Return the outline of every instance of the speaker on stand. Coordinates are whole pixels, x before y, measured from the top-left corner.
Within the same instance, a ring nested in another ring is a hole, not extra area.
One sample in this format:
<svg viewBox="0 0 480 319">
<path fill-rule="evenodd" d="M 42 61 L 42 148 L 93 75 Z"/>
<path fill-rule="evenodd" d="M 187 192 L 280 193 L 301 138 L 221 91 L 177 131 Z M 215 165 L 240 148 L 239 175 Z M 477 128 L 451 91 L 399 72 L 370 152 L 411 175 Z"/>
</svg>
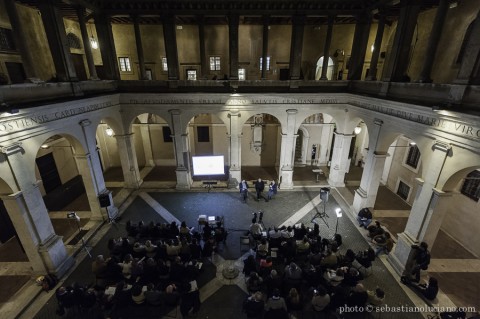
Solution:
<svg viewBox="0 0 480 319">
<path fill-rule="evenodd" d="M 326 212 L 326 204 L 328 201 L 330 192 L 330 188 L 326 187 L 322 187 L 321 189 L 320 187 L 320 199 L 322 200 L 323 204 L 323 211 L 321 212 L 317 212 L 313 218 L 312 219 L 313 224 L 317 218 L 320 218 L 328 228 L 329 226 L 326 219 L 327 218 L 329 218 L 328 214 Z"/>
<path fill-rule="evenodd" d="M 112 205 L 110 198 L 111 191 L 108 191 L 104 193 L 103 193 L 98 196 L 100 207 L 105 208 L 106 210 L 107 217 L 110 224 L 115 223 L 115 219 L 110 216 L 109 212 L 108 207 Z"/>
</svg>

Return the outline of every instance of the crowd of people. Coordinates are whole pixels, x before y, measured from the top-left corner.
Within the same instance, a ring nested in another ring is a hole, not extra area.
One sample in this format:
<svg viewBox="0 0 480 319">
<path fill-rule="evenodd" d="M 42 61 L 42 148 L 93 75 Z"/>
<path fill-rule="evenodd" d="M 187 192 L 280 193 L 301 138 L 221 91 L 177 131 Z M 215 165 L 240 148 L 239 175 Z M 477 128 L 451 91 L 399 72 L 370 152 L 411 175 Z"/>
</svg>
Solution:
<svg viewBox="0 0 480 319">
<path fill-rule="evenodd" d="M 378 288 L 368 291 L 363 284 L 363 280 L 368 274 L 367 268 L 371 267 L 376 257 L 373 247 L 368 247 L 364 250 L 356 252 L 343 246 L 342 236 L 337 234 L 332 238 L 321 238 L 319 225 L 315 224 L 311 229 L 302 224 L 289 227 L 262 229 L 258 216 L 254 216 L 250 230 L 250 234 L 255 244 L 253 251 L 244 261 L 243 272 L 246 278 L 246 284 L 249 295 L 242 308 L 249 318 L 288 318 L 292 315 L 296 317 L 306 312 L 310 312 L 314 318 L 327 318 L 332 314 L 338 313 L 338 309 L 343 306 L 360 307 L 370 304 L 375 306 L 382 305 L 385 295 L 383 289 Z"/>
<path fill-rule="evenodd" d="M 183 317 L 198 311 L 200 307 L 200 297 L 196 280 L 202 269 L 204 258 L 209 257 L 217 250 L 218 245 L 226 240 L 227 233 L 220 220 L 214 226 L 206 222 L 200 234 L 184 222 L 178 225 L 174 222 L 168 224 L 151 222 L 146 224 L 142 221 L 135 223 L 128 221 L 125 228 L 126 236 L 119 238 L 109 238 L 108 243 L 108 256 L 98 255 L 94 258 L 91 268 L 95 281 L 88 283 L 75 283 L 71 285 L 57 287 L 56 294 L 58 304 L 57 315 L 73 318 L 84 318 L 88 316 L 98 318 L 129 318 L 129 312 L 132 308 L 137 313 L 140 305 L 148 305 L 155 308 L 155 315 L 168 312 L 178 306 Z"/>
</svg>

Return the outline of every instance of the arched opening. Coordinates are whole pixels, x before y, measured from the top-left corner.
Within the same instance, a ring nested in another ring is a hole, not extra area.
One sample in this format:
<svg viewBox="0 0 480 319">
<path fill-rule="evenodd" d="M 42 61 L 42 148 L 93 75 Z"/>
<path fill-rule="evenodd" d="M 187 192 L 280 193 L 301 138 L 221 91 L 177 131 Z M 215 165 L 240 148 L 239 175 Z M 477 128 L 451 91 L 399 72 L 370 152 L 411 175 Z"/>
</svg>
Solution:
<svg viewBox="0 0 480 319">
<path fill-rule="evenodd" d="M 320 80 L 322 74 L 323 64 L 324 57 L 323 56 L 318 59 L 316 67 L 315 80 Z M 328 64 L 327 71 L 326 75 L 328 80 L 332 80 L 333 78 L 334 67 L 334 63 L 331 57 L 328 57 Z"/>
<path fill-rule="evenodd" d="M 117 140 L 115 137 L 116 131 L 111 125 L 109 119 L 103 119 L 96 128 L 96 143 L 98 152 L 100 159 L 101 168 L 103 173 L 106 187 L 116 195 L 124 186 L 124 178 L 121 165 L 120 154 L 118 149 Z"/>
<path fill-rule="evenodd" d="M 242 131 L 242 150 L 241 154 L 242 172 L 242 177 L 246 180 L 255 180 L 259 178 L 266 180 L 278 180 L 279 173 L 278 168 L 280 160 L 281 138 L 281 127 L 280 122 L 275 116 L 265 113 L 260 113 L 252 116 L 243 124 Z"/>
</svg>

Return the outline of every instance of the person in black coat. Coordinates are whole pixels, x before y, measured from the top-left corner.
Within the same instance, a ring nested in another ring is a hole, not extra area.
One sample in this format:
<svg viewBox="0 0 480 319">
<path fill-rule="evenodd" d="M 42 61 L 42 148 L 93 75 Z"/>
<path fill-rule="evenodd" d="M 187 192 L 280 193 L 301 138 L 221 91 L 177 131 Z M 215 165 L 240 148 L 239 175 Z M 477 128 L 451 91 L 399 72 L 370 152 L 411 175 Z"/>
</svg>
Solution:
<svg viewBox="0 0 480 319">
<path fill-rule="evenodd" d="M 262 195 L 262 193 L 264 190 L 265 186 L 265 182 L 260 178 L 255 182 L 255 188 L 256 192 L 257 200 L 258 201 Z"/>
</svg>

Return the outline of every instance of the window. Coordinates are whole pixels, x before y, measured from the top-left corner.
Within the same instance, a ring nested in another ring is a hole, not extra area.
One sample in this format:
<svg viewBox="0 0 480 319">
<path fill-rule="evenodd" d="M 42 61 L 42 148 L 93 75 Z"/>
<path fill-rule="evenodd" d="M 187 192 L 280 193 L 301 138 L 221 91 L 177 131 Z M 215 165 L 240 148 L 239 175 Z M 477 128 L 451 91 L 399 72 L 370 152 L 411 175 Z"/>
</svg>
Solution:
<svg viewBox="0 0 480 319">
<path fill-rule="evenodd" d="M 197 126 L 197 138 L 198 142 L 210 142 L 209 135 L 209 127 L 207 126 Z"/>
<path fill-rule="evenodd" d="M 162 129 L 163 137 L 163 141 L 166 142 L 173 142 L 173 139 L 171 135 L 171 131 L 170 127 L 166 126 L 163 126 Z"/>
<path fill-rule="evenodd" d="M 266 70 L 269 71 L 270 69 L 270 56 L 267 56 L 266 65 Z M 260 57 L 260 70 L 262 70 L 263 66 L 263 57 Z"/>
<path fill-rule="evenodd" d="M 14 45 L 12 30 L 0 27 L 0 50 L 12 51 L 16 50 L 15 43 Z"/>
<path fill-rule="evenodd" d="M 410 191 L 410 187 L 406 184 L 404 182 L 400 181 L 398 187 L 397 191 L 397 195 L 399 195 L 402 199 L 407 200 Z"/>
<path fill-rule="evenodd" d="M 123 72 L 131 72 L 131 68 L 130 61 L 128 57 L 119 57 L 120 71 Z"/>
<path fill-rule="evenodd" d="M 461 189 L 461 193 L 466 196 L 476 201 L 478 201 L 480 197 L 480 172 L 479 170 L 475 170 L 467 175 Z"/>
<path fill-rule="evenodd" d="M 210 59 L 210 70 L 213 71 L 220 71 L 221 69 L 221 61 L 219 56 L 211 56 Z"/>
<path fill-rule="evenodd" d="M 246 80 L 246 70 L 244 68 L 240 68 L 239 70 L 238 68 L 238 79 L 244 81 L 242 80 Z"/>
<path fill-rule="evenodd" d="M 197 70 L 193 69 L 189 69 L 191 70 L 187 70 L 187 80 L 197 80 Z"/>
<path fill-rule="evenodd" d="M 162 57 L 162 70 L 164 71 L 168 71 L 167 57 L 166 59 L 166 57 Z"/>
<path fill-rule="evenodd" d="M 76 35 L 72 33 L 68 33 L 66 36 L 67 40 L 67 44 L 69 48 L 77 49 L 81 49 L 81 41 Z"/>
<path fill-rule="evenodd" d="M 415 145 L 411 145 L 409 149 L 408 154 L 406 160 L 406 164 L 416 169 L 418 165 L 420 157 L 420 152 L 419 148 Z"/>
</svg>

